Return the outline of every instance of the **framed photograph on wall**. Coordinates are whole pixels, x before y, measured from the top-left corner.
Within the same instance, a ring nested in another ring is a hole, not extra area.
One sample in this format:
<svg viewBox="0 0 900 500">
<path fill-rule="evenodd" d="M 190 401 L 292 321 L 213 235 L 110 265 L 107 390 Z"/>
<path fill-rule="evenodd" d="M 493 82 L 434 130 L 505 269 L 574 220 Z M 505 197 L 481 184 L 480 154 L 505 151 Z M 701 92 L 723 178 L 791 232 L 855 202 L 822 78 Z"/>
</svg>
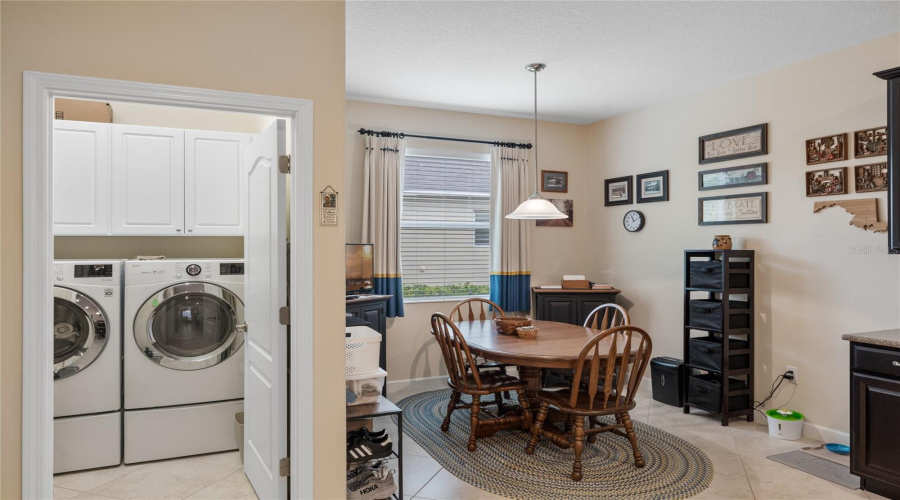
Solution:
<svg viewBox="0 0 900 500">
<path fill-rule="evenodd" d="M 551 203 L 561 212 L 569 216 L 567 219 L 536 220 L 536 226 L 541 227 L 572 227 L 574 223 L 574 204 L 573 200 L 565 199 L 547 199 Z"/>
<path fill-rule="evenodd" d="M 738 187 L 767 184 L 767 162 L 757 164 L 704 171 L 698 172 L 698 186 L 699 190 L 711 190 Z"/>
<path fill-rule="evenodd" d="M 886 162 L 872 164 L 860 165 L 854 166 L 855 189 L 857 193 L 882 191 L 886 191 L 888 187 L 888 167 Z"/>
<path fill-rule="evenodd" d="M 568 193 L 568 173 L 563 171 L 557 171 L 541 170 L 541 191 L 545 192 Z"/>
<path fill-rule="evenodd" d="M 767 154 L 767 123 L 703 136 L 699 138 L 699 163 L 704 164 L 756 156 Z"/>
<path fill-rule="evenodd" d="M 847 188 L 846 177 L 847 167 L 838 167 L 840 168 L 825 169 L 809 171 L 806 174 L 806 195 L 810 197 L 848 194 Z"/>
<path fill-rule="evenodd" d="M 887 153 L 887 127 L 883 126 L 854 132 L 855 158 L 863 158 L 886 155 Z"/>
<path fill-rule="evenodd" d="M 701 198 L 698 201 L 698 224 L 702 226 L 711 225 L 767 223 L 767 192 L 741 194 Z"/>
<path fill-rule="evenodd" d="M 668 170 L 636 175 L 637 203 L 643 203 L 669 201 L 669 195 Z"/>
<path fill-rule="evenodd" d="M 626 176 L 605 180 L 605 206 L 625 205 L 633 203 L 632 194 L 632 190 L 633 176 Z"/>
<path fill-rule="evenodd" d="M 843 161 L 848 158 L 846 148 L 847 138 L 847 134 L 844 133 L 812 139 L 806 141 L 806 151 L 807 165 L 811 165 L 839 161 Z"/>
</svg>

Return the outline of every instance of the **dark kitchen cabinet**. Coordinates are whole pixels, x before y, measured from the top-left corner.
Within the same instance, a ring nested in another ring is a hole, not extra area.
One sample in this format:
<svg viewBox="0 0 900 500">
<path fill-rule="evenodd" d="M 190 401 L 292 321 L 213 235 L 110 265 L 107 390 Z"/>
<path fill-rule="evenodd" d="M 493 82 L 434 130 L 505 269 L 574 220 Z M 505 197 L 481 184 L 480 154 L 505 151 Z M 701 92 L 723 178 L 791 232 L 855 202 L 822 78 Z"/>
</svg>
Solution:
<svg viewBox="0 0 900 500">
<path fill-rule="evenodd" d="M 861 488 L 889 498 L 900 498 L 900 435 L 897 431 L 897 419 L 900 414 L 900 349 L 855 343 L 851 343 L 851 473 L 861 477 Z"/>
<path fill-rule="evenodd" d="M 607 303 L 615 303 L 616 295 L 621 292 L 616 289 L 599 290 L 551 289 L 532 288 L 534 307 L 534 319 L 582 325 L 590 312 L 600 305 Z"/>
</svg>

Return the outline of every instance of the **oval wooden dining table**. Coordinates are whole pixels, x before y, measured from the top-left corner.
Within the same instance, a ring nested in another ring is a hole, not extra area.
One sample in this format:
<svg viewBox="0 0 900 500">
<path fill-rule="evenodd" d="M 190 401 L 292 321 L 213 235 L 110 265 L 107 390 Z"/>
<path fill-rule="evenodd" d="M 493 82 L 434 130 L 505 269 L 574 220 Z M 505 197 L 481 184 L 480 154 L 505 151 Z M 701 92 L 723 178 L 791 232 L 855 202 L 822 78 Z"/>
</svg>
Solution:
<svg viewBox="0 0 900 500">
<path fill-rule="evenodd" d="M 534 320 L 533 325 L 539 328 L 539 335 L 534 339 L 522 339 L 515 335 L 507 335 L 499 334 L 493 320 L 457 321 L 457 327 L 474 355 L 490 360 L 518 366 L 519 378 L 527 383 L 526 396 L 533 409 L 538 406 L 537 393 L 542 389 L 542 369 L 547 368 L 574 369 L 581 351 L 588 340 L 602 332 L 588 327 L 556 322 Z M 598 344 L 602 358 L 601 362 L 605 364 L 613 339 L 608 337 Z M 514 425 L 504 425 L 498 428 L 485 429 L 485 435 L 490 435 L 502 428 L 514 428 Z M 624 344 L 620 344 L 618 356 L 624 349 Z"/>
</svg>

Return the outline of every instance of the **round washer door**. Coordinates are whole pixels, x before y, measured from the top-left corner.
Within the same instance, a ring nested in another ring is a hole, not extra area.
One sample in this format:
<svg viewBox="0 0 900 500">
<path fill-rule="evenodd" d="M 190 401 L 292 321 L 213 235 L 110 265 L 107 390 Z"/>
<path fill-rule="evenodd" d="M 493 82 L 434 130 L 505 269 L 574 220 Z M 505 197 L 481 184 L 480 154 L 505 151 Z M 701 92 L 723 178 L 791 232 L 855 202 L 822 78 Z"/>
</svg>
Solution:
<svg viewBox="0 0 900 500">
<path fill-rule="evenodd" d="M 182 283 L 165 288 L 149 298 L 139 309 L 134 321 L 134 334 L 137 345 L 146 357 L 159 365 L 176 370 L 195 370 L 207 368 L 222 362 L 238 351 L 244 340 L 244 307 L 242 301 L 230 291 L 217 285 L 205 283 Z"/>
<path fill-rule="evenodd" d="M 54 350 L 54 379 L 61 379 L 71 376 L 88 367 L 100 355 L 107 343 L 107 317 L 99 305 L 86 295 L 70 289 L 56 286 L 54 290 L 54 324 L 53 328 Z"/>
</svg>

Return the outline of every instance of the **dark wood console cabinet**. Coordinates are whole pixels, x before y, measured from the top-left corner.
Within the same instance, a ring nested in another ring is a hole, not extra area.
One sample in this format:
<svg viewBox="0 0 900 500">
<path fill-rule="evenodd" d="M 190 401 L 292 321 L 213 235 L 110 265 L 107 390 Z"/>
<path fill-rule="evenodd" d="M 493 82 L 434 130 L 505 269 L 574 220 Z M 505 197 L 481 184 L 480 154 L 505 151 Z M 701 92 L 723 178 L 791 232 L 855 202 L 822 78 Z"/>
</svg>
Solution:
<svg viewBox="0 0 900 500">
<path fill-rule="evenodd" d="M 850 348 L 851 382 L 851 473 L 861 477 L 861 488 L 889 498 L 900 498 L 900 435 L 897 431 L 897 420 L 900 413 L 900 349 L 856 342 L 852 342 Z"/>
<path fill-rule="evenodd" d="M 621 291 L 616 289 L 600 290 L 587 289 L 583 290 L 573 289 L 544 289 L 533 287 L 532 291 L 534 308 L 534 319 L 552 321 L 578 325 L 582 325 L 590 312 L 597 307 L 606 303 L 615 303 L 616 295 Z"/>
</svg>

